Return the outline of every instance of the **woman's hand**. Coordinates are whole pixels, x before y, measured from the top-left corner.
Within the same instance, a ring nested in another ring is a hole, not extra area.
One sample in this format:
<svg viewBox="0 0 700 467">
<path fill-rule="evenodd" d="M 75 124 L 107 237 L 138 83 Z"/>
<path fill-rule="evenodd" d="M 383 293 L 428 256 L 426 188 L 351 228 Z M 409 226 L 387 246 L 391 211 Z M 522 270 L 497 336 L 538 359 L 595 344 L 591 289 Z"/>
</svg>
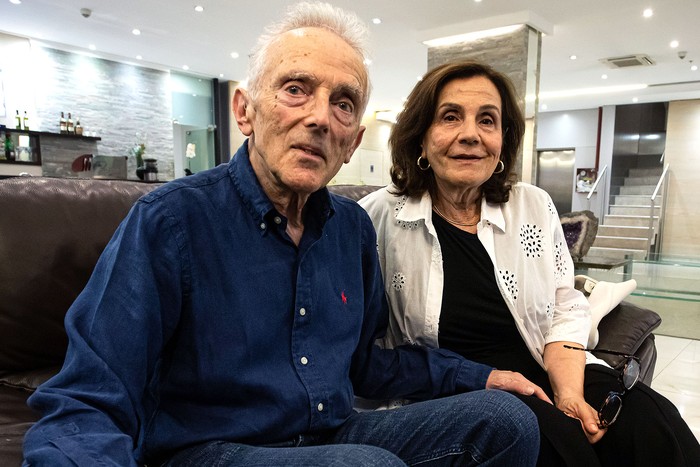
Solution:
<svg viewBox="0 0 700 467">
<path fill-rule="evenodd" d="M 486 384 L 486 389 L 499 389 L 510 392 L 525 395 L 533 395 L 538 398 L 551 404 L 552 402 L 541 387 L 531 382 L 521 374 L 516 372 L 499 370 L 493 370 L 488 377 Z"/>
<path fill-rule="evenodd" d="M 556 401 L 556 406 L 566 415 L 579 420 L 586 436 L 591 444 L 598 442 L 606 432 L 606 429 L 600 428 L 599 423 L 599 419 L 597 411 L 592 407 L 581 397 L 571 396 Z"/>
</svg>

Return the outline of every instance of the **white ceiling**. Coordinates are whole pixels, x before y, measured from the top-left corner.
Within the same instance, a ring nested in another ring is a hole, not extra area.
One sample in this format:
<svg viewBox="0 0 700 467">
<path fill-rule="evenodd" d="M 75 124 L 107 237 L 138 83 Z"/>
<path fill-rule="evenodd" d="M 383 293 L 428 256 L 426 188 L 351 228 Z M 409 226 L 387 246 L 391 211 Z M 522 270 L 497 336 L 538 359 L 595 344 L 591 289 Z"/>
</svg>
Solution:
<svg viewBox="0 0 700 467">
<path fill-rule="evenodd" d="M 540 98 L 540 104 L 547 104 L 547 111 L 593 108 L 603 105 L 632 103 L 635 96 L 640 103 L 700 98 L 700 71 L 691 71 L 691 61 L 700 66 L 700 0 L 482 0 L 330 0 L 335 5 L 352 10 L 370 24 L 372 63 L 370 67 L 373 86 L 371 109 L 397 110 L 419 76 L 426 71 L 427 47 L 420 42 L 447 29 L 466 32 L 507 25 L 512 19 L 527 16 L 536 18 L 551 31 L 542 39 L 540 93 L 605 86 L 647 84 L 648 89 L 572 98 Z M 190 74 L 236 81 L 244 79 L 248 52 L 265 25 L 277 18 L 292 1 L 276 0 L 24 0 L 18 5 L 0 0 L 0 31 L 39 40 L 46 45 L 67 50 L 88 51 L 89 44 L 96 45 L 96 56 L 182 72 L 182 65 L 188 65 Z M 611 69 L 599 59 L 644 53 L 657 63 L 653 66 Z M 641 13 L 648 7 L 654 8 L 654 17 L 644 18 Z M 80 13 L 81 8 L 92 9 L 91 17 L 85 19 Z M 196 4 L 204 6 L 202 14 L 193 11 Z M 676 49 L 669 47 L 672 39 L 681 43 Z M 383 22 L 377 26 L 370 22 L 376 16 Z M 137 37 L 130 32 L 137 27 L 142 33 Z M 678 51 L 687 51 L 685 59 L 679 59 Z M 231 57 L 231 52 L 240 53 L 238 60 Z M 574 61 L 568 59 L 573 53 L 579 58 Z"/>
</svg>

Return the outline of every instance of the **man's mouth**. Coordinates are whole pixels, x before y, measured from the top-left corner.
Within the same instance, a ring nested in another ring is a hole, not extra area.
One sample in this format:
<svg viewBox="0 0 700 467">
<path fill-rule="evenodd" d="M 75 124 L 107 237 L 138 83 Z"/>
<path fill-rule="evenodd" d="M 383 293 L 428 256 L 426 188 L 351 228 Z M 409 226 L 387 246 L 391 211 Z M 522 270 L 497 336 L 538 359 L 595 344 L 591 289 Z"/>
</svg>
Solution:
<svg viewBox="0 0 700 467">
<path fill-rule="evenodd" d="M 319 157 L 325 159 L 325 156 L 320 148 L 314 146 L 306 145 L 296 145 L 292 148 L 299 150 L 303 151 L 303 152 L 312 156 Z"/>
</svg>

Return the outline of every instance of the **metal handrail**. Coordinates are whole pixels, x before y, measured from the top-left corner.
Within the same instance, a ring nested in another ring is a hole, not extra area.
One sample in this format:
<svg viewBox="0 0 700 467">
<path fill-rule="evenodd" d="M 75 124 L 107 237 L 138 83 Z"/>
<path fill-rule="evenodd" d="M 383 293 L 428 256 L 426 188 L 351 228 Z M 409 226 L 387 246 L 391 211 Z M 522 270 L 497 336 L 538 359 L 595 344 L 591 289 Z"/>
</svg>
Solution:
<svg viewBox="0 0 700 467">
<path fill-rule="evenodd" d="M 647 253 L 646 258 L 647 260 L 651 259 L 652 251 L 652 243 L 654 232 L 654 218 L 655 202 L 661 188 L 663 186 L 664 190 L 664 194 L 662 197 L 662 203 L 658 218 L 658 235 L 656 240 L 657 250 L 659 254 L 658 248 L 660 248 L 661 240 L 663 229 L 663 221 L 665 202 L 667 198 L 666 193 L 667 189 L 666 188 L 667 184 L 664 183 L 666 177 L 670 166 L 666 164 L 650 198 L 650 208 L 649 225 L 647 243 Z M 662 155 L 662 161 L 664 156 Z"/>
<path fill-rule="evenodd" d="M 586 198 L 588 203 L 588 209 L 590 212 L 591 199 L 597 188 L 599 184 L 603 179 L 608 167 L 609 166 L 605 165 L 596 178 L 596 180 L 589 193 Z M 605 212 L 604 206 L 602 204 L 600 214 L 598 217 L 602 220 Z M 603 204 L 605 201 L 606 197 L 604 195 L 600 197 Z"/>
</svg>

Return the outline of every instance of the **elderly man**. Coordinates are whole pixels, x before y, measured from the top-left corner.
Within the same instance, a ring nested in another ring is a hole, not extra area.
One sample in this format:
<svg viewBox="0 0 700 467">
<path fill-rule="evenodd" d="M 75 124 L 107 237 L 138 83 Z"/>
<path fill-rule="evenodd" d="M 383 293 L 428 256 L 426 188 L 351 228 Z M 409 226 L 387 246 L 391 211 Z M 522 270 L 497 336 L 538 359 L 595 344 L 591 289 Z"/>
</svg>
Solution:
<svg viewBox="0 0 700 467">
<path fill-rule="evenodd" d="M 352 15 L 325 4 L 300 4 L 264 36 L 251 59 L 249 91 L 237 90 L 232 103 L 239 128 L 249 138 L 228 164 L 167 184 L 140 199 L 106 248 L 86 288 L 73 305 L 65 321 L 70 344 L 63 369 L 32 396 L 29 404 L 44 416 L 28 433 L 25 442 L 26 465 L 138 465 L 198 466 L 213 465 L 363 465 L 446 464 L 533 465 L 539 437 L 534 416 L 513 395 L 486 387 L 529 393 L 540 390 L 519 375 L 468 362 L 451 352 L 413 347 L 385 350 L 374 345 L 387 326 L 387 313 L 372 223 L 358 204 L 329 193 L 324 186 L 350 158 L 362 138 L 361 116 L 368 100 L 369 84 L 360 42 L 364 26 Z M 367 398 L 405 398 L 423 401 L 393 410 L 353 412 L 354 394 Z"/>
</svg>

